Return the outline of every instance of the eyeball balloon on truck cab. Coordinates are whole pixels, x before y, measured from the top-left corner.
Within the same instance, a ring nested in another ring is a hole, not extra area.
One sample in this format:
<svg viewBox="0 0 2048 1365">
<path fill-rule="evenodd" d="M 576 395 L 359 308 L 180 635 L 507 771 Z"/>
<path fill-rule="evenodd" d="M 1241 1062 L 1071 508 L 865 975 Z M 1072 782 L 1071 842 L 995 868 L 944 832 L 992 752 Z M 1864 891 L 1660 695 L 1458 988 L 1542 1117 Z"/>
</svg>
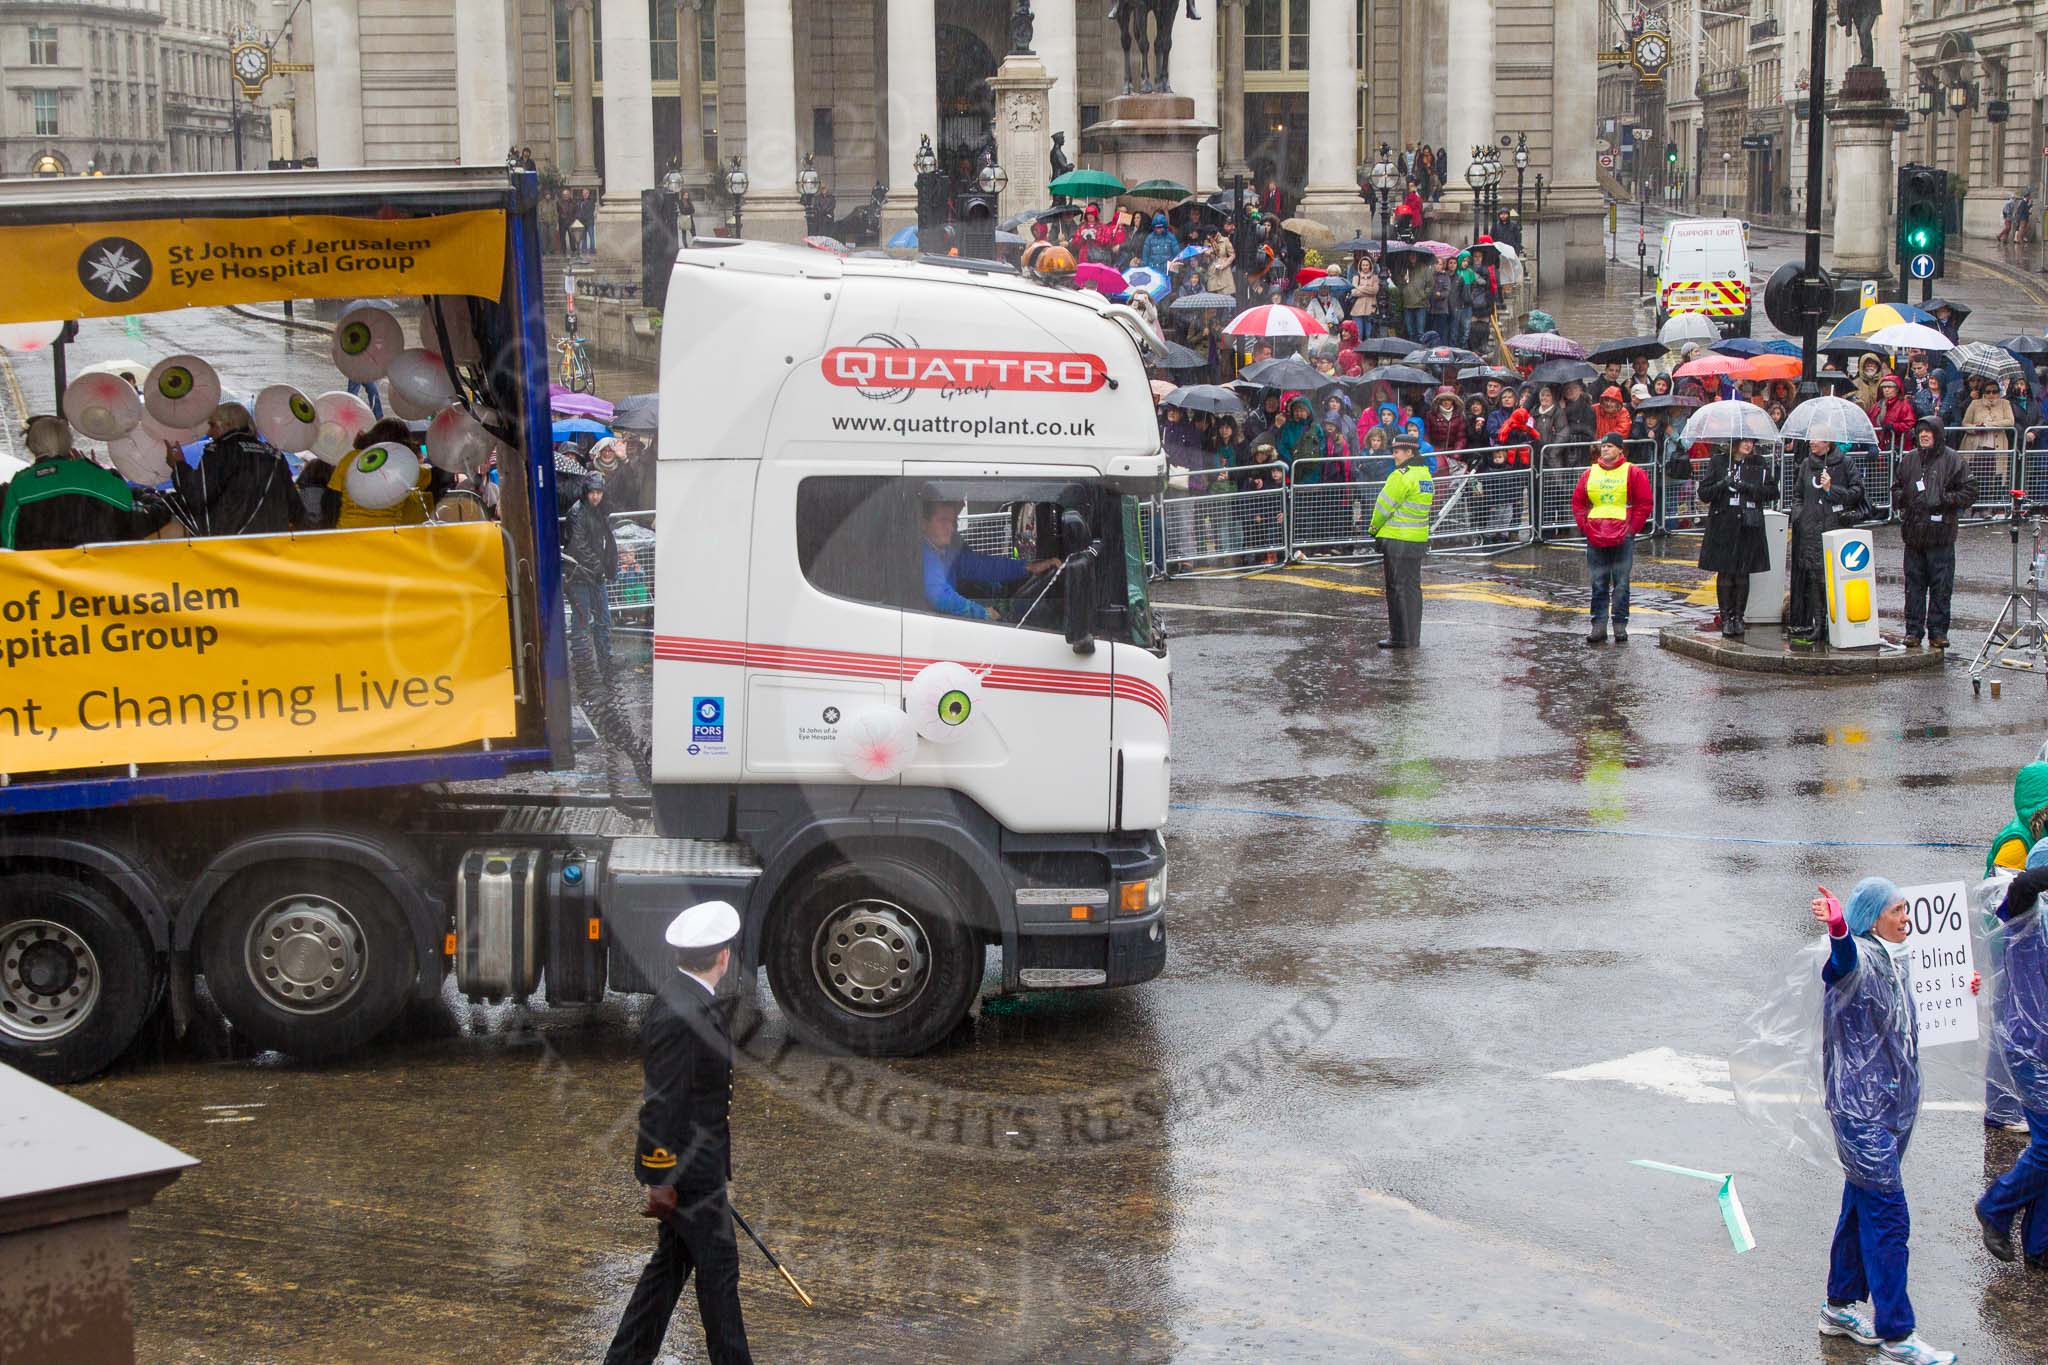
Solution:
<svg viewBox="0 0 2048 1365">
<path fill-rule="evenodd" d="M 163 426 L 187 430 L 204 425 L 221 399 L 221 386 L 217 373 L 211 365 L 194 355 L 182 354 L 167 357 L 151 369 L 142 386 L 142 398 L 145 410 Z"/>
<path fill-rule="evenodd" d="M 135 429 L 143 417 L 142 401 L 129 383 L 116 374 L 96 373 L 81 376 L 68 384 L 63 394 L 62 411 L 72 427 L 81 434 L 93 440 L 111 442 Z"/>
<path fill-rule="evenodd" d="M 361 507 L 372 510 L 384 510 L 395 506 L 416 488 L 420 470 L 419 458 L 412 450 L 394 441 L 373 445 L 359 452 L 346 473 L 344 484 L 348 497 Z"/>
<path fill-rule="evenodd" d="M 403 331 L 396 317 L 386 309 L 363 305 L 344 314 L 335 327 L 332 348 L 334 362 L 343 375 L 356 382 L 371 382 L 383 377 L 392 360 L 404 347 Z"/>
<path fill-rule="evenodd" d="M 387 372 L 394 411 L 408 420 L 422 420 L 430 417 L 457 397 L 441 356 L 422 347 L 403 351 L 393 358 Z"/>
<path fill-rule="evenodd" d="M 62 321 L 8 324 L 0 325 L 0 349 L 20 353 L 37 352 L 52 344 L 61 333 L 64 325 Z"/>
<path fill-rule="evenodd" d="M 297 453 L 311 449 L 320 428 L 314 402 L 292 385 L 277 384 L 264 388 L 257 397 L 253 414 L 258 434 L 269 444 L 282 452 Z"/>
<path fill-rule="evenodd" d="M 330 465 L 337 465 L 356 445 L 357 440 L 375 421 L 367 402 L 345 391 L 331 391 L 320 395 L 314 401 L 317 429 L 310 447 L 313 454 Z"/>
<path fill-rule="evenodd" d="M 128 483 L 144 487 L 155 487 L 171 477 L 171 472 L 165 447 L 161 442 L 138 428 L 107 442 L 106 452 L 113 467 Z"/>
<path fill-rule="evenodd" d="M 982 713 L 982 684 L 980 676 L 962 664 L 949 661 L 939 661 L 925 666 L 908 684 L 905 691 L 905 709 L 919 736 L 935 744 L 945 745 L 955 743 L 968 736 Z"/>
<path fill-rule="evenodd" d="M 428 427 L 425 438 L 426 453 L 429 463 L 449 473 L 460 474 L 483 469 L 487 464 L 493 444 L 491 435 L 474 415 L 458 404 L 451 404 L 435 415 Z"/>
</svg>

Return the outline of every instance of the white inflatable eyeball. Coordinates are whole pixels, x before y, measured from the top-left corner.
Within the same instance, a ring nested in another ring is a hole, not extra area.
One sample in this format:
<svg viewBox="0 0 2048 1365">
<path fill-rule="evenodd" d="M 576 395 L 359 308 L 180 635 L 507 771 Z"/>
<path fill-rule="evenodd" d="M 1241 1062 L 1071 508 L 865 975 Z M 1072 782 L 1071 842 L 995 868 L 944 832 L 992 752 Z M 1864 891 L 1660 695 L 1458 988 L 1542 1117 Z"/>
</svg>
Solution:
<svg viewBox="0 0 2048 1365">
<path fill-rule="evenodd" d="M 159 362 L 151 369 L 142 386 L 143 403 L 148 412 L 163 425 L 188 429 L 203 426 L 221 400 L 221 385 L 217 374 L 212 366 L 198 357 L 188 354 L 171 356 Z"/>
<path fill-rule="evenodd" d="M 395 506 L 415 489 L 420 471 L 419 458 L 412 450 L 394 441 L 371 446 L 359 452 L 346 474 L 344 484 L 348 497 L 359 506 L 371 510 L 384 510 Z"/>
<path fill-rule="evenodd" d="M 257 432 L 266 442 L 280 451 L 296 453 L 310 449 L 318 432 L 318 417 L 313 401 L 292 385 L 278 384 L 264 388 L 257 397 L 253 412 Z"/>
<path fill-rule="evenodd" d="M 963 665 L 948 661 L 939 661 L 926 666 L 912 680 L 905 690 L 905 709 L 917 732 L 924 739 L 942 745 L 958 742 L 971 732 L 982 713 L 982 684 L 979 676 Z"/>
<path fill-rule="evenodd" d="M 158 443 L 187 444 L 205 434 L 205 426 L 195 427 L 172 426 L 158 421 L 145 408 L 137 429 Z"/>
<path fill-rule="evenodd" d="M 391 360 L 387 373 L 395 405 L 403 404 L 413 409 L 424 409 L 409 419 L 416 420 L 430 416 L 455 399 L 456 394 L 440 354 L 423 348 L 413 348 L 402 351 Z"/>
<path fill-rule="evenodd" d="M 135 429 L 144 416 L 142 402 L 130 384 L 116 374 L 99 373 L 81 376 L 66 386 L 61 409 L 73 428 L 86 437 L 105 442 L 112 441 Z"/>
<path fill-rule="evenodd" d="M 386 309 L 364 305 L 350 311 L 338 321 L 333 335 L 332 356 L 337 367 L 350 381 L 367 382 L 382 378 L 392 360 L 404 347 L 403 331 L 396 317 Z"/>
<path fill-rule="evenodd" d="M 21 353 L 39 351 L 52 344 L 62 331 L 64 324 L 60 321 L 10 324 L 0 325 L 0 349 Z"/>
<path fill-rule="evenodd" d="M 366 401 L 344 391 L 330 391 L 315 398 L 316 432 L 309 448 L 314 455 L 331 465 L 336 465 L 355 447 L 358 439 L 374 422 L 374 416 Z"/>
<path fill-rule="evenodd" d="M 910 716 L 895 707 L 875 706 L 856 712 L 842 723 L 835 739 L 835 755 L 850 774 L 864 781 L 877 782 L 896 778 L 907 768 L 915 755 L 918 737 Z"/>
<path fill-rule="evenodd" d="M 477 418 L 460 405 L 450 405 L 434 416 L 427 429 L 425 440 L 427 458 L 432 465 L 450 473 L 459 474 L 485 468 L 493 446 L 492 437 Z"/>
<path fill-rule="evenodd" d="M 134 429 L 106 443 L 106 451 L 113 468 L 130 484 L 147 487 L 155 487 L 170 478 L 171 472 L 165 448 L 161 442 L 139 429 Z"/>
</svg>

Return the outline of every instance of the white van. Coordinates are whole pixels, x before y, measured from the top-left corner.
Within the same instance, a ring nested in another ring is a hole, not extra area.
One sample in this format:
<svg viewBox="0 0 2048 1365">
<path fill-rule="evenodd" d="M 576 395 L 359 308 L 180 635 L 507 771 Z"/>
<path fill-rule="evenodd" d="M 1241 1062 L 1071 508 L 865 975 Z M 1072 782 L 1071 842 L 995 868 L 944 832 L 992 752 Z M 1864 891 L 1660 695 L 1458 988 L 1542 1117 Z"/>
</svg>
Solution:
<svg viewBox="0 0 2048 1365">
<path fill-rule="evenodd" d="M 1672 220 L 1664 228 L 1660 244 L 1656 285 L 1656 324 L 1659 329 L 1673 314 L 1700 313 L 1714 317 L 1723 335 L 1751 335 L 1752 300 L 1747 224 L 1737 218 Z"/>
</svg>

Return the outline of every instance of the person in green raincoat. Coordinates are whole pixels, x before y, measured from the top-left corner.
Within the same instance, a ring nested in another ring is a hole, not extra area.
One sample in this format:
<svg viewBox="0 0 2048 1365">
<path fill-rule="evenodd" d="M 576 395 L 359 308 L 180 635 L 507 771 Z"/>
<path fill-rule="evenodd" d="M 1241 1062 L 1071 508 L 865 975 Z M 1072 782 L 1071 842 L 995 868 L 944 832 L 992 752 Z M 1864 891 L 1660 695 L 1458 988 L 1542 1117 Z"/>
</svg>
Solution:
<svg viewBox="0 0 2048 1365">
<path fill-rule="evenodd" d="M 2014 799 L 2015 818 L 1999 831 L 1987 852 L 1985 863 L 1985 874 L 1988 878 L 2001 868 L 2017 873 L 2025 867 L 2027 854 L 2048 828 L 2048 762 L 2035 761 L 2021 768 L 2014 780 Z"/>
</svg>

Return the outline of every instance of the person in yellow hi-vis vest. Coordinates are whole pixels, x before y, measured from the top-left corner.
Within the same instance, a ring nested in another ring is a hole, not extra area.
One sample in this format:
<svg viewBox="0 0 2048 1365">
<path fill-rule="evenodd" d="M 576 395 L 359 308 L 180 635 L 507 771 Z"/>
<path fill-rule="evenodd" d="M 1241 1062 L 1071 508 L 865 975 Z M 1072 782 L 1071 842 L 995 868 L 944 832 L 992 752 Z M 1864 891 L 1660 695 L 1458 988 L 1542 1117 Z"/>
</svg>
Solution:
<svg viewBox="0 0 2048 1365">
<path fill-rule="evenodd" d="M 1429 535 L 1430 510 L 1433 502 L 1433 479 L 1428 468 L 1418 461 L 1419 438 L 1412 430 L 1404 430 L 1394 438 L 1395 467 L 1384 484 L 1374 506 L 1370 528 L 1383 558 L 1383 569 L 1389 625 L 1387 637 L 1376 642 L 1381 649 L 1413 648 L 1419 646 L 1422 603 L 1421 572 Z"/>
<path fill-rule="evenodd" d="M 1598 646 L 1607 640 L 1610 611 L 1616 643 L 1627 643 L 1633 539 L 1647 523 L 1655 506 L 1648 474 L 1642 467 L 1626 461 L 1625 439 L 1617 432 L 1603 434 L 1597 447 L 1597 459 L 1581 477 L 1573 494 L 1574 517 L 1588 544 L 1586 553 L 1591 592 L 1591 622 L 1587 642 Z"/>
</svg>

